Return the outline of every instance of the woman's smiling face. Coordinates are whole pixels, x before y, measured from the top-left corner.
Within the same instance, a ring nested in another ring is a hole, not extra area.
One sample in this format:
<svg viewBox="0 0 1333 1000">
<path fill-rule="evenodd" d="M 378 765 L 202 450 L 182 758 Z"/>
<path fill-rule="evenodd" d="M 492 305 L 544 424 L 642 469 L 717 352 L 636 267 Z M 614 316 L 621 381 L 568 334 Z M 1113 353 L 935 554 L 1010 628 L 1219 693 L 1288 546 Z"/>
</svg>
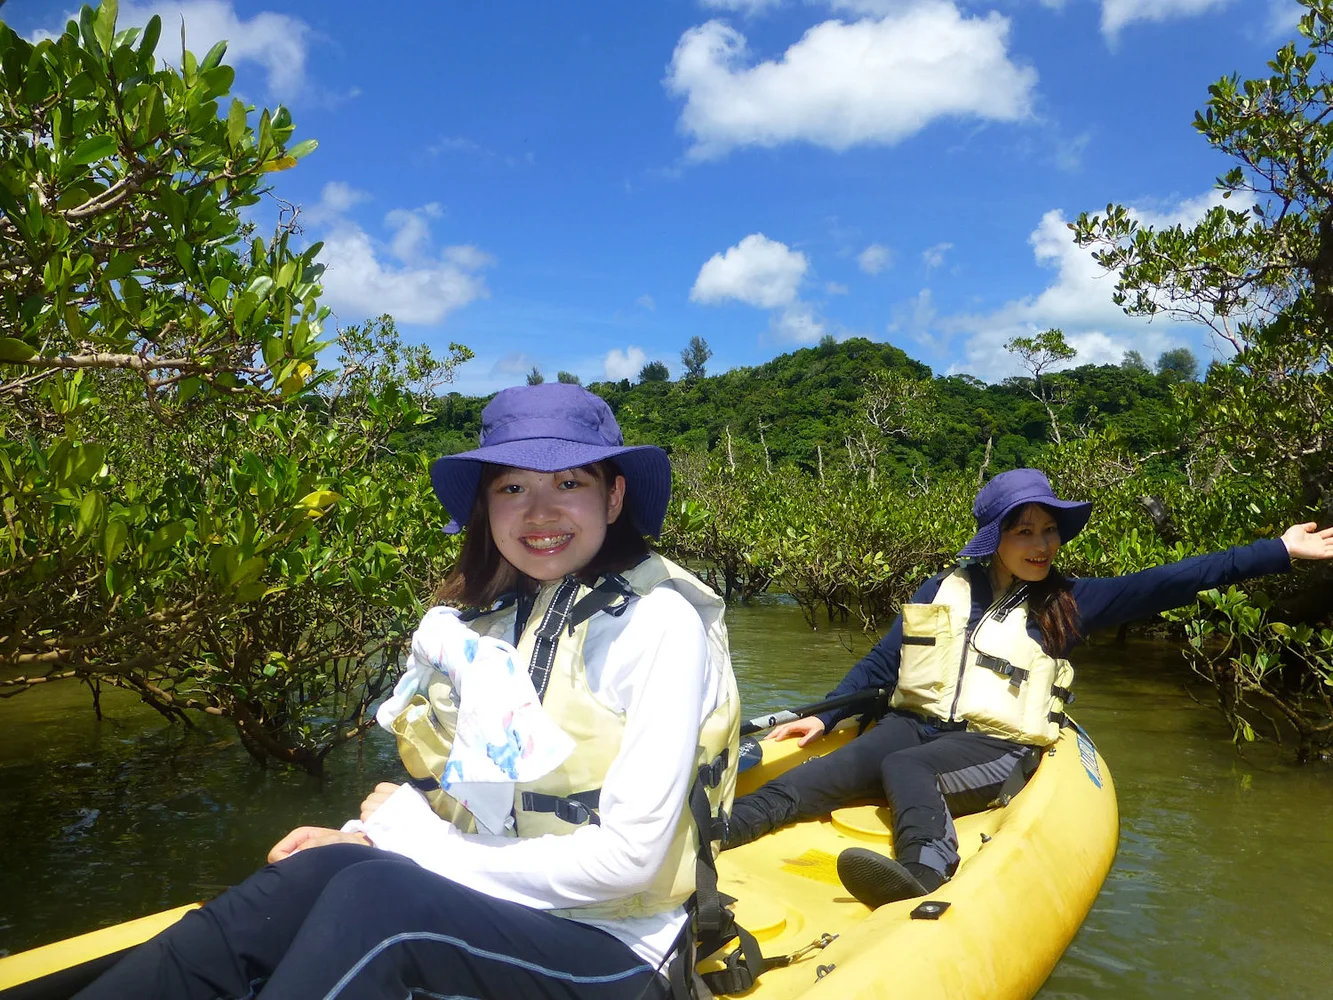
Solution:
<svg viewBox="0 0 1333 1000">
<path fill-rule="evenodd" d="M 1039 504 L 1033 503 L 1024 506 L 1002 531 L 996 554 L 998 576 L 1002 586 L 1007 587 L 1014 578 L 1028 582 L 1037 582 L 1046 578 L 1061 544 L 1061 539 L 1058 524 L 1050 512 Z"/>
<path fill-rule="evenodd" d="M 541 582 L 555 581 L 584 568 L 601 549 L 609 525 L 621 515 L 625 493 L 625 477 L 617 475 L 612 483 L 605 482 L 594 469 L 587 467 L 550 473 L 507 467 L 489 485 L 486 496 L 491 533 L 500 554 L 522 573 Z"/>
</svg>

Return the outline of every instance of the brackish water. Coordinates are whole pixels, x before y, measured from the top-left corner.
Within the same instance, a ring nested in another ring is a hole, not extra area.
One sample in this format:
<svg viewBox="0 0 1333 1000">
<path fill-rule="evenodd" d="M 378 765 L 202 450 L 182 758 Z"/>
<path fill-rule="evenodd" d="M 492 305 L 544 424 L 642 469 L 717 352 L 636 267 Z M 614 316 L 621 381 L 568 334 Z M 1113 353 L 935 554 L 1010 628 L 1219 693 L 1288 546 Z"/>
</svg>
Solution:
<svg viewBox="0 0 1333 1000">
<path fill-rule="evenodd" d="M 1297 768 L 1266 747 L 1239 758 L 1230 745 L 1226 728 L 1174 648 L 1133 642 L 1128 647 L 1094 646 L 1080 650 L 1077 717 L 1096 740 L 1116 780 L 1121 815 L 1121 842 L 1115 865 L 1089 919 L 1040 994 L 1041 1000 L 1131 1000 L 1168 997 L 1309 998 L 1333 996 L 1333 765 Z M 105 721 L 94 720 L 85 688 L 58 683 L 0 702 L 0 955 L 215 894 L 255 869 L 274 840 L 301 822 L 339 826 L 376 781 L 399 777 L 390 739 L 380 732 L 336 753 L 324 781 L 253 766 L 224 722 L 187 734 L 129 698 L 104 696 Z M 817 699 L 830 689 L 867 645 L 864 637 L 807 629 L 795 608 L 775 602 L 730 611 L 732 649 L 747 716 Z"/>
</svg>

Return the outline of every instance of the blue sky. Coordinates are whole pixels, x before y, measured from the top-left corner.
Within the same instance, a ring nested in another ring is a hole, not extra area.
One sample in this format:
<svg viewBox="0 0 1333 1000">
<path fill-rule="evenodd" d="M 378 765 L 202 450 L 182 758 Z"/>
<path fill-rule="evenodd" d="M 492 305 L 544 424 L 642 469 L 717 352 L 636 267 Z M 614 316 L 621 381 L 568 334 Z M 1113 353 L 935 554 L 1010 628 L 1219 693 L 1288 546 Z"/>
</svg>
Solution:
<svg viewBox="0 0 1333 1000">
<path fill-rule="evenodd" d="M 478 355 L 458 371 L 457 389 L 480 394 L 519 382 L 534 364 L 551 379 L 563 368 L 588 381 L 633 376 L 646 360 L 660 359 L 678 373 L 680 349 L 696 334 L 714 349 L 710 372 L 757 363 L 830 334 L 889 341 L 935 369 L 997 380 L 1018 370 L 1001 345 L 1012 336 L 1061 326 L 1083 362 L 1117 361 L 1130 348 L 1152 360 L 1165 348 L 1187 345 L 1206 361 L 1216 349 L 1203 332 L 1176 322 L 1128 320 L 1110 301 L 1112 282 L 1070 243 L 1066 222 L 1115 200 L 1154 223 L 1188 222 L 1212 202 L 1214 178 L 1228 166 L 1190 126 L 1210 83 L 1225 74 L 1258 75 L 1281 42 L 1296 35 L 1294 0 L 642 0 L 508 3 L 201 0 L 121 3 L 121 25 L 163 14 L 169 39 L 183 14 L 192 51 L 227 37 L 239 96 L 258 105 L 288 104 L 302 136 L 318 138 L 320 149 L 276 181 L 275 195 L 299 204 L 307 238 L 325 240 L 326 298 L 341 324 L 390 311 L 407 338 L 440 347 L 457 340 Z M 2 14 L 19 32 L 60 31 L 72 4 L 14 0 Z M 277 216 L 272 203 L 257 218 L 266 224 Z"/>
</svg>

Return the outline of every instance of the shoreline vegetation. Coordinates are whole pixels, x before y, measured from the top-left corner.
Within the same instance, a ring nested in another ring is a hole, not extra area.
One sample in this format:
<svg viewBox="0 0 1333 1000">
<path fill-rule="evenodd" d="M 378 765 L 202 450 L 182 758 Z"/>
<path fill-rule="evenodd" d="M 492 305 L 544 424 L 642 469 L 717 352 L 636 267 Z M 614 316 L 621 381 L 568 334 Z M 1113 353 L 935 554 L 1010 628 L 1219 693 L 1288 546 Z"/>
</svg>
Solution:
<svg viewBox="0 0 1333 1000">
<path fill-rule="evenodd" d="M 252 758 L 321 773 L 327 755 L 374 724 L 366 709 L 384 694 L 431 590 L 458 552 L 425 483 L 429 459 L 473 446 L 483 400 L 440 394 L 472 351 L 456 343 L 440 354 L 403 342 L 390 316 L 329 331 L 318 244 L 299 250 L 298 210 L 287 207 L 268 236 L 242 216 L 314 147 L 283 108 L 259 110 L 233 98 L 225 43 L 168 67 L 156 56 L 162 21 L 119 30 L 115 0 L 84 8 L 61 36 L 30 43 L 0 22 L 0 623 L 0 699 L 56 679 L 86 684 L 94 712 L 104 686 L 127 688 L 167 718 L 187 724 L 197 711 L 228 718 Z M 1276 533 L 1293 521 L 1333 519 L 1333 123 L 1333 87 L 1321 76 L 1333 51 L 1333 0 L 1303 0 L 1302 39 L 1279 50 L 1265 79 L 1218 81 L 1194 128 L 1238 165 L 1217 180 L 1228 200 L 1192 226 L 1150 230 L 1121 205 L 1076 220 L 1071 237 L 1115 277 L 1115 300 L 1129 312 L 1205 324 L 1228 353 L 1201 373 L 1190 351 L 1166 351 L 1153 366 L 1132 350 L 1117 365 L 1083 366 L 1059 329 L 1016 338 L 1006 345 L 1026 374 L 991 386 L 965 375 L 939 376 L 892 345 L 829 338 L 756 367 L 707 375 L 708 345 L 696 336 L 682 351 L 683 379 L 653 361 L 636 380 L 589 386 L 609 402 L 630 441 L 669 448 L 678 472 L 662 550 L 699 567 L 733 600 L 776 589 L 794 596 L 809 622 L 882 631 L 913 580 L 947 563 L 970 530 L 969 499 L 984 476 L 1025 464 L 1045 469 L 1059 492 L 1097 502 L 1095 525 L 1061 552 L 1062 569 L 1081 575 L 1117 574 Z M 1325 566 L 1215 594 L 1171 618 L 1194 669 L 1211 683 L 1238 741 L 1281 737 L 1307 762 L 1333 744 L 1333 589 Z"/>
</svg>

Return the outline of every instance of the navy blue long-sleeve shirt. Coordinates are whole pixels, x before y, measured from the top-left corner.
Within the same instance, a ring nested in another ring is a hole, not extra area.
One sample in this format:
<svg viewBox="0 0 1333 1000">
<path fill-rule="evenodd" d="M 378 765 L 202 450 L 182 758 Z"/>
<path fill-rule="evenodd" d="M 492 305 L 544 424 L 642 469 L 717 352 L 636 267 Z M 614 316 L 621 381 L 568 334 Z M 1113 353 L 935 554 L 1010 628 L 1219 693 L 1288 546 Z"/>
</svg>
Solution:
<svg viewBox="0 0 1333 1000">
<path fill-rule="evenodd" d="M 1077 605 L 1077 631 L 1080 637 L 1192 603 L 1200 591 L 1268 574 L 1289 571 L 1292 563 L 1284 543 L 1279 539 L 1264 539 L 1246 546 L 1240 546 L 1117 577 L 1071 579 L 1072 595 Z M 891 691 L 897 684 L 903 628 L 900 614 L 878 644 L 849 671 L 828 697 L 837 697 L 863 690 L 881 688 Z M 969 628 L 975 628 L 994 597 L 987 572 L 973 576 Z M 948 570 L 929 578 L 912 596 L 911 603 L 932 603 Z M 827 730 L 859 709 L 846 708 L 819 715 Z M 1040 642 L 1035 622 L 1029 621 L 1029 632 Z"/>
</svg>

